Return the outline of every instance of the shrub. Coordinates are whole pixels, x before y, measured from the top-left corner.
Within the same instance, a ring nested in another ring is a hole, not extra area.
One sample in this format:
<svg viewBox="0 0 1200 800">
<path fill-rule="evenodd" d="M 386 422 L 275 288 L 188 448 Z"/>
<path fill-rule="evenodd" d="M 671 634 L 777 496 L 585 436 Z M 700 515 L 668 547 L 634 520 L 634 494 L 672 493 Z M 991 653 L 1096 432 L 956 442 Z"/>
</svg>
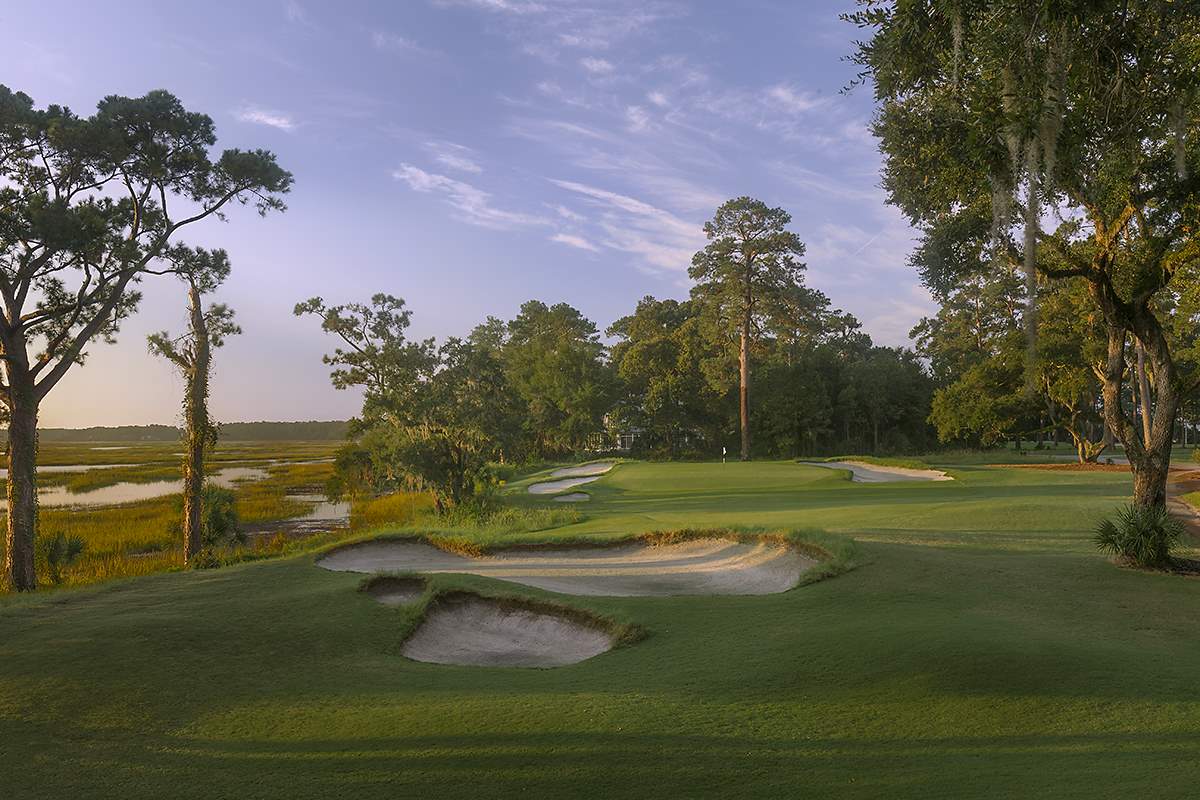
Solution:
<svg viewBox="0 0 1200 800">
<path fill-rule="evenodd" d="M 207 482 L 203 489 L 202 497 L 201 534 L 202 546 L 209 549 L 226 545 L 245 542 L 245 536 L 239 529 L 239 519 L 234 491 Z M 174 536 L 182 535 L 181 524 L 178 518 L 172 523 L 171 531 Z M 177 515 L 183 515 L 182 496 L 176 504 Z"/>
<path fill-rule="evenodd" d="M 50 581 L 54 584 L 62 584 L 64 577 L 64 571 L 77 560 L 85 548 L 85 541 L 79 536 L 67 536 L 61 532 L 52 537 L 44 537 L 38 540 L 39 558 Z"/>
<path fill-rule="evenodd" d="M 1170 515 L 1166 508 L 1130 505 L 1119 509 L 1114 518 L 1103 520 L 1098 526 L 1094 540 L 1100 549 L 1138 566 L 1160 568 L 1172 564 L 1171 551 L 1183 534 L 1183 525 Z"/>
</svg>

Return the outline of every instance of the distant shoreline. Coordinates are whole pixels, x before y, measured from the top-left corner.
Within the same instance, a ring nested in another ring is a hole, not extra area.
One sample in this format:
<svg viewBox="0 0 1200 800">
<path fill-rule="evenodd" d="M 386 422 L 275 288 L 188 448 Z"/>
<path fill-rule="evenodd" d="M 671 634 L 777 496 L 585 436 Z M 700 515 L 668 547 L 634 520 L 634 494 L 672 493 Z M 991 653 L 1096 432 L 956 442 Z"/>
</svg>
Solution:
<svg viewBox="0 0 1200 800">
<path fill-rule="evenodd" d="M 265 421 L 224 423 L 220 427 L 220 439 L 227 441 L 272 441 L 276 440 L 307 441 L 324 441 L 345 439 L 348 429 L 348 421 L 314 421 L 289 422 Z M 179 441 L 182 429 L 169 425 L 152 424 L 136 426 L 98 426 L 83 428 L 42 428 L 38 431 L 40 442 L 148 442 Z"/>
</svg>

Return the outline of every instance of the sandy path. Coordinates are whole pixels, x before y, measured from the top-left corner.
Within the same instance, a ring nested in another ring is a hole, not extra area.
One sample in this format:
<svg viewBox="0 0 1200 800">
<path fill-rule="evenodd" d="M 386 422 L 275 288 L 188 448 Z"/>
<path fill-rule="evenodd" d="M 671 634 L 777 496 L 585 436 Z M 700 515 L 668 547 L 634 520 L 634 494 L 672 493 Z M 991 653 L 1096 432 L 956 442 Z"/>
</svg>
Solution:
<svg viewBox="0 0 1200 800">
<path fill-rule="evenodd" d="M 477 559 L 459 556 L 420 542 L 387 540 L 370 542 L 333 551 L 317 562 L 320 567 L 336 571 L 466 573 L 509 581 L 566 594 L 593 596 L 747 595 L 780 593 L 796 586 L 802 572 L 817 563 L 790 547 L 766 542 L 745 543 L 713 538 L 659 546 L 640 543 L 603 547 L 584 547 L 556 550 L 512 550 Z"/>
<path fill-rule="evenodd" d="M 799 462 L 805 465 L 833 469 L 851 470 L 853 482 L 870 483 L 921 481 L 948 481 L 953 479 L 943 471 L 928 469 L 912 469 L 879 465 L 856 461 L 839 461 L 835 462 Z"/>
<path fill-rule="evenodd" d="M 577 663 L 611 649 L 612 643 L 608 634 L 554 614 L 508 607 L 483 598 L 472 598 L 443 603 L 433 607 L 419 627 L 402 645 L 401 653 L 408 658 L 422 662 L 479 666 L 552 667 Z"/>
</svg>

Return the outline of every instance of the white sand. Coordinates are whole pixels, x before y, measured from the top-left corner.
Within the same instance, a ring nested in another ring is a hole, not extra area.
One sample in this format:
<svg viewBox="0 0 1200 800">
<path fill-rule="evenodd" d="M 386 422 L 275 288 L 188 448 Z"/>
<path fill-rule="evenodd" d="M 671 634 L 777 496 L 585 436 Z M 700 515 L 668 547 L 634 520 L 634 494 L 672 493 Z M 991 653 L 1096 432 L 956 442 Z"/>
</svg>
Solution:
<svg viewBox="0 0 1200 800">
<path fill-rule="evenodd" d="M 426 618 L 402 646 L 401 653 L 412 660 L 441 664 L 522 667 L 554 667 L 577 663 L 612 649 L 612 640 L 607 633 L 578 623 L 562 616 L 506 606 L 482 597 L 441 603 L 431 608 Z"/>
<path fill-rule="evenodd" d="M 537 483 L 529 486 L 528 491 L 532 494 L 553 494 L 595 481 L 613 469 L 615 462 L 596 462 L 572 467 L 561 468 L 552 472 L 550 476 L 559 480 Z"/>
<path fill-rule="evenodd" d="M 378 602 L 385 605 L 392 606 L 406 605 L 415 601 L 421 597 L 425 590 L 425 582 L 418 578 L 395 578 L 385 577 L 373 580 L 366 590 L 368 594 Z"/>
<path fill-rule="evenodd" d="M 426 544 L 412 541 L 380 540 L 334 550 L 317 562 L 320 567 L 337 571 L 384 572 L 466 573 L 519 583 L 565 594 L 593 596 L 747 595 L 785 592 L 798 584 L 801 573 L 816 563 L 793 548 L 763 541 L 748 543 L 712 538 L 658 546 L 639 543 L 604 547 L 585 547 L 554 550 L 518 549 L 503 551 L 479 559 L 455 555 Z"/>
<path fill-rule="evenodd" d="M 805 465 L 833 469 L 849 470 L 852 474 L 852 481 L 866 483 L 900 482 L 913 481 L 948 481 L 954 479 L 944 472 L 930 469 L 912 469 L 879 465 L 856 461 L 838 461 L 836 462 L 799 462 Z"/>
<path fill-rule="evenodd" d="M 575 492 L 554 497 L 553 500 L 557 502 L 571 503 L 578 502 L 588 502 L 591 498 L 587 493 L 581 492 Z"/>
<path fill-rule="evenodd" d="M 601 475 L 592 477 L 584 477 L 570 478 L 561 480 L 531 484 L 528 488 L 529 493 L 538 495 L 549 494 L 553 494 L 582 485 L 594 482 L 600 479 Z"/>
<path fill-rule="evenodd" d="M 612 470 L 616 462 L 595 462 L 577 466 L 558 469 L 551 473 L 551 477 L 556 478 L 589 477 L 602 475 Z"/>
</svg>

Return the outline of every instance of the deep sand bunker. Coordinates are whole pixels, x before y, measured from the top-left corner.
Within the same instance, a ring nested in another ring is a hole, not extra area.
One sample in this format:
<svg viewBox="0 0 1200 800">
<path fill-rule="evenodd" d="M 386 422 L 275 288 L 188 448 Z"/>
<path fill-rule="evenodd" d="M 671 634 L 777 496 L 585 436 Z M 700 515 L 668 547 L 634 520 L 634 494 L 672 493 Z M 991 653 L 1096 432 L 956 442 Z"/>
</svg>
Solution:
<svg viewBox="0 0 1200 800">
<path fill-rule="evenodd" d="M 480 597 L 462 597 L 441 601 L 431 606 L 424 620 L 400 648 L 406 658 L 429 663 L 479 666 L 554 667 L 577 663 L 607 651 L 614 645 L 610 634 L 559 614 L 516 606 Z"/>
<path fill-rule="evenodd" d="M 880 465 L 856 461 L 837 461 L 833 462 L 799 462 L 805 465 L 833 469 L 847 470 L 851 472 L 853 482 L 871 483 L 925 481 L 948 481 L 953 479 L 943 471 L 928 469 L 913 469 Z"/>
<path fill-rule="evenodd" d="M 598 480 L 615 466 L 615 462 L 596 462 L 594 463 L 558 469 L 552 472 L 550 477 L 560 480 L 531 484 L 528 488 L 528 492 L 532 494 L 553 494 Z"/>
<path fill-rule="evenodd" d="M 465 573 L 514 582 L 554 592 L 586 596 L 759 595 L 784 592 L 796 586 L 802 573 L 817 563 L 792 547 L 769 541 L 742 542 L 714 537 L 661 545 L 640 542 L 608 546 L 549 549 L 512 549 L 474 558 L 456 555 L 416 540 L 378 540 L 334 550 L 316 563 L 327 570 L 371 573 L 390 572 Z"/>
</svg>

